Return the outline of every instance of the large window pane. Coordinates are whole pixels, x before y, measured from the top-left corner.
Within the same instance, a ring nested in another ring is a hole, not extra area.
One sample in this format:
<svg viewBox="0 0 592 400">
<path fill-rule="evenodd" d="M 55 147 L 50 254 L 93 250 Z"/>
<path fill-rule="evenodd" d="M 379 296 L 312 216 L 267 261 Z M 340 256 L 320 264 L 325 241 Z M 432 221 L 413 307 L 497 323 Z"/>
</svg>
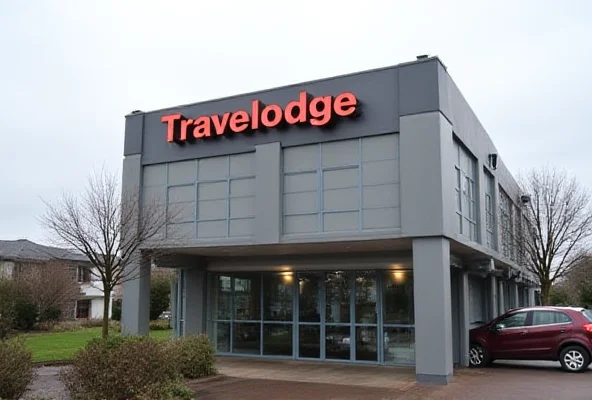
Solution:
<svg viewBox="0 0 592 400">
<path fill-rule="evenodd" d="M 298 356 L 304 358 L 320 358 L 320 326 L 316 325 L 300 325 L 299 328 L 299 352 Z"/>
<path fill-rule="evenodd" d="M 217 288 L 216 293 L 217 291 L 217 319 L 230 320 L 232 313 L 232 281 L 231 277 L 227 276 L 217 276 L 216 282 Z"/>
<path fill-rule="evenodd" d="M 413 286 L 413 277 L 411 271 L 384 271 L 383 280 L 383 318 L 385 324 L 414 324 Z"/>
<path fill-rule="evenodd" d="M 331 359 L 350 360 L 350 326 L 326 326 L 326 358 Z"/>
<path fill-rule="evenodd" d="M 377 361 L 377 327 L 356 327 L 356 360 L 367 361 Z"/>
<path fill-rule="evenodd" d="M 338 271 L 340 272 L 330 272 L 326 274 L 325 284 L 326 286 L 326 322 L 345 323 L 350 322 L 350 274 L 347 272 Z"/>
<path fill-rule="evenodd" d="M 377 292 L 376 275 L 374 271 L 359 271 L 356 273 L 355 286 L 355 296 L 356 300 L 355 309 L 356 323 L 362 323 L 375 324 L 377 321 Z"/>
<path fill-rule="evenodd" d="M 219 352 L 230 352 L 230 323 L 223 322 L 215 323 L 216 339 L 216 350 Z"/>
<path fill-rule="evenodd" d="M 260 323 L 234 323 L 233 328 L 233 353 L 250 354 L 260 354 L 260 335 L 261 327 Z"/>
<path fill-rule="evenodd" d="M 267 274 L 263 276 L 264 314 L 264 320 L 285 321 L 291 321 L 293 314 L 293 274 L 291 273 L 271 274 Z"/>
<path fill-rule="evenodd" d="M 415 362 L 415 344 L 414 327 L 392 327 L 384 329 L 384 359 L 385 363 L 396 364 L 411 364 Z"/>
<path fill-rule="evenodd" d="M 260 320 L 261 316 L 260 310 L 261 290 L 261 281 L 260 274 L 256 273 L 249 274 L 242 274 L 234 279 L 235 301 L 235 320 Z"/>
<path fill-rule="evenodd" d="M 321 283 L 322 273 L 299 273 L 298 276 L 299 304 L 299 322 L 320 322 L 321 308 L 320 283 Z"/>
<path fill-rule="evenodd" d="M 292 356 L 292 325 L 276 324 L 264 324 L 263 351 L 263 355 L 273 355 Z"/>
</svg>

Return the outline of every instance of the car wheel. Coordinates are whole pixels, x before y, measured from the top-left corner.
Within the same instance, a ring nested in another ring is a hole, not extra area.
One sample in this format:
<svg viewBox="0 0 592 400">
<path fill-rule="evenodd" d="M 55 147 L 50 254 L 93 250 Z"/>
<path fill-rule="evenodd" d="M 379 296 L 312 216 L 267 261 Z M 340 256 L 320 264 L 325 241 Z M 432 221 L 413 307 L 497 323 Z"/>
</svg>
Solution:
<svg viewBox="0 0 592 400">
<path fill-rule="evenodd" d="M 486 349 L 482 346 L 478 344 L 471 344 L 469 352 L 469 366 L 474 368 L 478 368 L 487 366 L 490 362 L 490 358 L 488 353 Z"/>
<path fill-rule="evenodd" d="M 560 358 L 560 362 L 562 367 L 565 371 L 572 372 L 580 372 L 584 370 L 589 366 L 590 362 L 590 356 L 584 348 L 580 346 L 569 346 L 561 351 Z"/>
</svg>

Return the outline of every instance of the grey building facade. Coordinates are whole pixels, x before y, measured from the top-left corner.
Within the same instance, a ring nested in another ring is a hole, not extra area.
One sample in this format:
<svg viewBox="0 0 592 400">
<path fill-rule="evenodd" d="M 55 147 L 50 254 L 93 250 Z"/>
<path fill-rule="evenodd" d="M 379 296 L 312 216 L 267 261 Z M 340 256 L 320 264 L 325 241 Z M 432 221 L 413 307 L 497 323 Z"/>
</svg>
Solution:
<svg viewBox="0 0 592 400">
<path fill-rule="evenodd" d="M 126 116 L 123 190 L 141 190 L 143 201 L 150 200 L 176 212 L 153 245 L 167 249 L 172 256 L 157 264 L 180 271 L 172 294 L 175 334 L 208 333 L 220 354 L 229 355 L 415 366 L 418 382 L 450 383 L 454 364 L 468 365 L 468 330 L 514 307 L 534 304 L 536 281 L 522 266 L 520 232 L 526 224 L 521 212 L 523 194 L 500 158 L 494 144 L 438 58 L 427 58 L 404 64 L 216 100 L 148 112 L 136 112 Z M 148 333 L 149 273 L 124 284 L 122 321 L 124 333 Z M 149 271 L 150 261 L 140 267 Z"/>
</svg>

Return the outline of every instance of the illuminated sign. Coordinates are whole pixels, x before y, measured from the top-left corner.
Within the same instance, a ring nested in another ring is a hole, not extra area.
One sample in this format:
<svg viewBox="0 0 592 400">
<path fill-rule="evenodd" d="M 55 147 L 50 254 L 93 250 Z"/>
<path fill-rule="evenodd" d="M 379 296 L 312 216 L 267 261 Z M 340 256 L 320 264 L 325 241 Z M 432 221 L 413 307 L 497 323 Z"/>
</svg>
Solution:
<svg viewBox="0 0 592 400">
<path fill-rule="evenodd" d="M 359 110 L 359 101 L 352 92 L 344 92 L 336 96 L 327 96 L 313 97 L 305 91 L 301 91 L 298 100 L 290 101 L 284 108 L 276 104 L 265 105 L 259 100 L 252 100 L 250 110 L 239 110 L 222 114 L 206 115 L 191 119 L 186 118 L 179 113 L 164 115 L 160 121 L 168 126 L 166 136 L 168 142 L 182 143 L 196 139 L 203 139 L 230 134 L 249 133 L 267 129 L 306 124 L 317 127 L 329 127 L 337 118 L 348 117 L 355 117 Z"/>
</svg>

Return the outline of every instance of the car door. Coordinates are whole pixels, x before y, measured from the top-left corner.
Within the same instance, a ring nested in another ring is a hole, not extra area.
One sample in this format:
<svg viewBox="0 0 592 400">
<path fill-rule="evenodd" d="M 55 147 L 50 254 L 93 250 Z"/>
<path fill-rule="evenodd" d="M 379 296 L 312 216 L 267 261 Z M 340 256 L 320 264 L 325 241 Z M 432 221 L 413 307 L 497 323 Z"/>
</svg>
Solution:
<svg viewBox="0 0 592 400">
<path fill-rule="evenodd" d="M 502 359 L 512 359 L 523 358 L 528 352 L 528 347 L 527 328 L 531 319 L 529 311 L 516 311 L 497 321 L 495 325 L 490 332 L 488 339 L 490 352 L 493 358 Z"/>
<path fill-rule="evenodd" d="M 561 341 L 570 334 L 573 328 L 573 321 L 570 316 L 563 312 L 547 310 L 534 310 L 533 314 L 531 326 L 527 328 L 528 344 L 529 348 L 528 350 L 529 358 L 547 358 L 552 357 L 555 350 Z"/>
</svg>

